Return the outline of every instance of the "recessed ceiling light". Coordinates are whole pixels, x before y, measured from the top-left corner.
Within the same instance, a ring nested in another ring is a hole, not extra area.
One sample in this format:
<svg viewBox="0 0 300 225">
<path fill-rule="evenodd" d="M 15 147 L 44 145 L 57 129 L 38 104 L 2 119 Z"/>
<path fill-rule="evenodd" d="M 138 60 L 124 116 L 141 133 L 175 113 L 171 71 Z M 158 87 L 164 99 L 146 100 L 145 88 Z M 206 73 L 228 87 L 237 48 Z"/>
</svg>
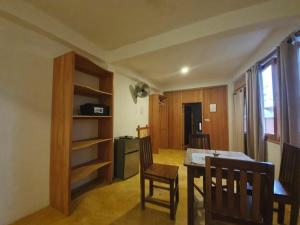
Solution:
<svg viewBox="0 0 300 225">
<path fill-rule="evenodd" d="M 183 67 L 182 67 L 180 71 L 182 75 L 183 74 L 184 75 L 188 73 L 190 69 L 188 68 L 190 67 L 185 66 Z"/>
</svg>

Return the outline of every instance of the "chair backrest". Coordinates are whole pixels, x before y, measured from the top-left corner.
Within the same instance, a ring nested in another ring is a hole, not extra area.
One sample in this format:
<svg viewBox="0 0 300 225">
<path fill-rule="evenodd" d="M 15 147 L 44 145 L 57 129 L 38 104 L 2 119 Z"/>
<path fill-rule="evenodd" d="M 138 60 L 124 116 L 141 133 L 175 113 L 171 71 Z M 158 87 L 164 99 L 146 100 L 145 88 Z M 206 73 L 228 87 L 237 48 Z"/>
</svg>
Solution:
<svg viewBox="0 0 300 225">
<path fill-rule="evenodd" d="M 300 148 L 286 143 L 284 143 L 283 146 L 282 157 L 281 162 L 279 179 L 283 185 L 287 186 L 292 192 L 293 196 L 297 198 L 299 202 L 300 200 L 300 192 L 299 194 L 300 186 Z"/>
<path fill-rule="evenodd" d="M 138 125 L 137 129 L 136 129 L 138 134 L 138 138 L 141 138 L 146 136 L 150 136 L 150 128 L 147 124 L 145 127 L 140 127 L 142 126 Z"/>
<path fill-rule="evenodd" d="M 190 146 L 191 148 L 206 149 L 211 149 L 210 142 L 210 138 L 209 134 L 203 133 L 199 133 L 197 134 L 191 134 L 190 137 Z"/>
<path fill-rule="evenodd" d="M 272 225 L 273 197 L 274 173 L 274 165 L 269 163 L 239 160 L 219 158 L 206 157 L 205 176 L 205 215 L 208 222 L 214 219 L 227 221 L 232 223 L 243 224 Z M 252 195 L 248 195 L 247 188 L 247 184 L 249 181 L 253 186 L 253 190 Z M 226 180 L 226 190 L 223 185 Z M 216 180 L 212 183 L 212 178 Z"/>
<path fill-rule="evenodd" d="M 140 151 L 140 158 L 141 172 L 144 172 L 147 168 L 153 164 L 153 159 L 152 155 L 151 142 L 150 136 L 146 136 L 139 139 Z"/>
</svg>

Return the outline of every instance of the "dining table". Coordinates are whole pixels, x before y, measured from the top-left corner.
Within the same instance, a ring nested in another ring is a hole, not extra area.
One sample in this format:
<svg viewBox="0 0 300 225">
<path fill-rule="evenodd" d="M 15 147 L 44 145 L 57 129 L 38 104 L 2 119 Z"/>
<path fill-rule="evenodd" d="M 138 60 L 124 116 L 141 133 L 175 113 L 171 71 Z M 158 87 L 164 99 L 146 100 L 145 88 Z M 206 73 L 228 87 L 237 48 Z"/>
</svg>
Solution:
<svg viewBox="0 0 300 225">
<path fill-rule="evenodd" d="M 241 152 L 232 151 L 212 150 L 200 149 L 196 149 L 188 148 L 186 151 L 186 155 L 185 159 L 184 164 L 187 168 L 187 202 L 188 208 L 187 225 L 194 225 L 194 187 L 195 187 L 194 183 L 194 179 L 205 175 L 205 156 L 216 157 L 234 159 L 252 161 L 253 159 Z M 205 186 L 205 184 L 202 185 Z"/>
</svg>

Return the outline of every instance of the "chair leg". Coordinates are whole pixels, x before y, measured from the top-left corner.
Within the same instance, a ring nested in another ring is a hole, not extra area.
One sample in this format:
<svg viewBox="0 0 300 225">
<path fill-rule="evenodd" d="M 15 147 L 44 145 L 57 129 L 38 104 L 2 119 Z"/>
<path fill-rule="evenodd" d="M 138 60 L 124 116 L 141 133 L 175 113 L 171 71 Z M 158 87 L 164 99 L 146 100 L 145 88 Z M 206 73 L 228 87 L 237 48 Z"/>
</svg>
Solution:
<svg viewBox="0 0 300 225">
<path fill-rule="evenodd" d="M 153 196 L 154 192 L 153 185 L 153 180 L 150 180 L 149 183 L 149 195 L 152 196 Z"/>
<path fill-rule="evenodd" d="M 285 204 L 278 203 L 278 216 L 277 220 L 278 224 L 284 224 L 285 207 Z"/>
<path fill-rule="evenodd" d="M 210 225 L 211 224 L 211 220 L 210 215 L 208 212 L 205 212 L 205 225 Z"/>
<path fill-rule="evenodd" d="M 175 211 L 174 196 L 174 180 L 170 181 L 170 219 L 173 220 L 175 219 Z"/>
<path fill-rule="evenodd" d="M 141 208 L 144 209 L 145 209 L 145 179 L 141 176 L 140 180 L 141 184 L 140 183 L 141 191 L 140 189 L 141 193 Z"/>
<path fill-rule="evenodd" d="M 299 204 L 295 203 L 291 205 L 291 212 L 290 221 L 290 225 L 297 225 L 298 218 L 299 214 Z"/>
</svg>

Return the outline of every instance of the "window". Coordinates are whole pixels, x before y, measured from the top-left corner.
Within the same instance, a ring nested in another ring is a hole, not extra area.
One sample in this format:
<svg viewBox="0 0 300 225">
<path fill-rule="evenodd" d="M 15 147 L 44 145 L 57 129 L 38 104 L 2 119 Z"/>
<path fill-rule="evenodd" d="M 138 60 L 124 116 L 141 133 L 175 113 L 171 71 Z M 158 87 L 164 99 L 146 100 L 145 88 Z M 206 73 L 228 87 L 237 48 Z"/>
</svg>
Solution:
<svg viewBox="0 0 300 225">
<path fill-rule="evenodd" d="M 274 103 L 273 82 L 272 69 L 272 65 L 268 65 L 267 67 L 262 70 L 263 91 L 264 113 L 265 133 L 274 135 L 275 133 L 275 128 L 274 124 L 275 124 L 274 108 L 275 104 Z"/>
<path fill-rule="evenodd" d="M 299 77 L 299 82 L 300 80 L 300 40 L 297 44 L 298 48 L 298 72 L 299 74 L 298 73 Z"/>
<path fill-rule="evenodd" d="M 300 41 L 299 39 L 297 43 L 296 43 L 298 48 L 298 52 L 297 56 L 298 60 L 298 82 L 297 84 L 299 88 L 300 86 Z M 297 92 L 298 96 L 297 98 L 298 100 L 298 106 L 300 103 L 300 91 Z M 298 133 L 300 133 L 300 119 L 298 119 Z M 300 117 L 299 113 L 298 112 L 298 117 Z M 300 40 L 300 37 L 299 38 Z"/>
<path fill-rule="evenodd" d="M 280 116 L 279 115 L 279 91 L 278 70 L 277 57 L 274 53 L 273 55 L 268 57 L 268 59 L 261 63 L 260 68 L 261 68 L 263 101 L 264 128 L 265 128 L 264 132 L 268 140 L 279 141 L 279 132 L 280 134 L 279 127 L 280 125 L 279 120 Z"/>
</svg>

